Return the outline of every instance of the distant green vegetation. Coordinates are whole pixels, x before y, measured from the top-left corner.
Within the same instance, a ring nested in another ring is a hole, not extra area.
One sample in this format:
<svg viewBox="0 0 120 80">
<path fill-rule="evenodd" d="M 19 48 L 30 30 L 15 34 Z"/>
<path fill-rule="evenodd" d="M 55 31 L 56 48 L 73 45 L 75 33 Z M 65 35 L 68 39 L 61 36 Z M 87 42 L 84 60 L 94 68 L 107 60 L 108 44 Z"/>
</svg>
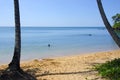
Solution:
<svg viewBox="0 0 120 80">
<path fill-rule="evenodd" d="M 120 58 L 116 59 L 115 59 L 111 61 L 109 61 L 105 63 L 96 65 L 95 68 L 99 73 L 101 76 L 109 80 L 120 80 Z"/>
<path fill-rule="evenodd" d="M 115 23 L 113 26 L 114 29 L 116 29 L 120 30 L 120 21 L 119 23 Z"/>
<path fill-rule="evenodd" d="M 116 15 L 112 17 L 112 18 L 114 22 L 113 28 L 116 30 L 120 30 L 120 14 L 118 12 Z"/>
</svg>

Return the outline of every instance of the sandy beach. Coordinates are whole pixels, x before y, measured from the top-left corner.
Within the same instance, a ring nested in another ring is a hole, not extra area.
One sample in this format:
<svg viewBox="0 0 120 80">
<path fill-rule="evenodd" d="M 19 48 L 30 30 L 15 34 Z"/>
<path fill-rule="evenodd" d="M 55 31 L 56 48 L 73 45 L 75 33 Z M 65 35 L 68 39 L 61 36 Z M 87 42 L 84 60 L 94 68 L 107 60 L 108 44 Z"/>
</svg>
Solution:
<svg viewBox="0 0 120 80">
<path fill-rule="evenodd" d="M 106 80 L 104 79 L 99 75 L 98 75 L 97 71 L 95 71 L 92 69 L 95 64 L 104 63 L 104 62 L 112 60 L 116 58 L 120 58 L 120 50 L 115 50 L 113 51 L 103 52 L 99 52 L 95 53 L 85 54 L 70 56 L 61 57 L 53 58 L 38 60 L 36 59 L 34 60 L 21 62 L 21 65 L 22 69 L 35 77 L 36 77 L 37 80 Z M 0 75 L 1 73 L 1 72 L 8 66 L 6 65 L 1 65 L 0 68 Z"/>
</svg>

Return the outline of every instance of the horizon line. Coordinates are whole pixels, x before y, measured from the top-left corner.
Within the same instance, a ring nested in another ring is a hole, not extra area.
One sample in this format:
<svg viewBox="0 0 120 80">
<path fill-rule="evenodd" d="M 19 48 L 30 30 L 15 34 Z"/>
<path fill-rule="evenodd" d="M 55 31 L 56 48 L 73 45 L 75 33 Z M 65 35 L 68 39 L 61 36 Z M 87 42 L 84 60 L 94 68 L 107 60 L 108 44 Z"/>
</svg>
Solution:
<svg viewBox="0 0 120 80">
<path fill-rule="evenodd" d="M 20 26 L 23 27 L 106 27 L 104 26 Z M 16 27 L 14 26 L 0 26 L 1 27 Z"/>
</svg>

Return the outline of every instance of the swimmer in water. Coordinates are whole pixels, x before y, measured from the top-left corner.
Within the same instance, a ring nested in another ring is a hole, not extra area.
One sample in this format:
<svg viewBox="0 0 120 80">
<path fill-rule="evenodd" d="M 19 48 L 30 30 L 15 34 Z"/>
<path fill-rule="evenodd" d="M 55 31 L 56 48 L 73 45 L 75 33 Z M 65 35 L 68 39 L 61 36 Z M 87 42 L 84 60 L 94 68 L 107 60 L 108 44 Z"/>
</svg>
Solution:
<svg viewBox="0 0 120 80">
<path fill-rule="evenodd" d="M 48 44 L 48 47 L 50 47 L 50 44 Z"/>
</svg>

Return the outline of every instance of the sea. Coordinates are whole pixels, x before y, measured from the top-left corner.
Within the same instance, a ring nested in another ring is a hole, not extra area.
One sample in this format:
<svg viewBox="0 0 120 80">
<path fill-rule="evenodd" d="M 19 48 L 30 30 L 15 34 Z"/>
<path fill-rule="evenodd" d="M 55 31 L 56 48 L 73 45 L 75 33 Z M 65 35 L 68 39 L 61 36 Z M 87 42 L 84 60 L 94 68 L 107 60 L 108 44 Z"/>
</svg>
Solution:
<svg viewBox="0 0 120 80">
<path fill-rule="evenodd" d="M 118 47 L 108 32 L 104 26 L 102 27 L 38 27 L 32 26 L 34 27 L 22 27 L 21 30 L 21 38 L 22 43 L 21 54 L 21 60 L 23 60 L 23 61 L 36 59 L 51 58 L 55 57 L 64 56 L 77 55 L 87 53 L 91 53 L 103 51 L 108 51 L 120 49 Z M 15 32 L 15 28 L 13 27 L 0 27 L 0 64 L 7 63 L 9 63 L 11 60 L 13 55 L 15 42 L 15 36 L 14 38 Z"/>
</svg>

